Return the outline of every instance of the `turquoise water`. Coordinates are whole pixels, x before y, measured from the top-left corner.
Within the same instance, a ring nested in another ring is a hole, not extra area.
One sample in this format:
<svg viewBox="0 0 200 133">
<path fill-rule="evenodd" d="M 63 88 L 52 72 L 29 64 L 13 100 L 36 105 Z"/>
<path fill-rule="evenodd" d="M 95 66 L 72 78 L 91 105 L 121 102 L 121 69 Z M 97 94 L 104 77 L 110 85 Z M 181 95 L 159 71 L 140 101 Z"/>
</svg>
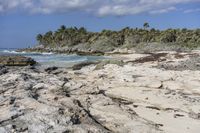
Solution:
<svg viewBox="0 0 200 133">
<path fill-rule="evenodd" d="M 0 49 L 0 55 L 20 55 L 33 58 L 36 61 L 43 66 L 52 66 L 65 67 L 72 66 L 74 64 L 86 61 L 94 61 L 104 59 L 106 58 L 102 56 L 84 56 L 72 55 L 60 54 L 48 53 L 44 53 L 30 52 L 32 53 L 26 52 L 16 52 L 15 49 Z"/>
</svg>

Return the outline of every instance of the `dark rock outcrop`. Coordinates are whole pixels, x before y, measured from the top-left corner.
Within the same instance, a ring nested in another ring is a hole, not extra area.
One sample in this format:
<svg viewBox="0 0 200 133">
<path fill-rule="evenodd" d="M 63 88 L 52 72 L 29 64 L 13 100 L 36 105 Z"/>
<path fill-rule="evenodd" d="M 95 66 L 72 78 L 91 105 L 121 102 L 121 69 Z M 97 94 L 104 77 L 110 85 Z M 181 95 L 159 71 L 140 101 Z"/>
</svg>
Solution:
<svg viewBox="0 0 200 133">
<path fill-rule="evenodd" d="M 4 65 L 0 65 L 0 75 L 6 74 L 8 71 L 6 67 Z"/>
<path fill-rule="evenodd" d="M 49 67 L 44 70 L 49 73 L 58 69 L 58 67 L 52 66 L 54 67 Z"/>
<path fill-rule="evenodd" d="M 31 65 L 31 66 L 36 64 L 36 60 L 35 62 L 32 58 L 22 56 L 18 56 L 14 55 L 16 56 L 0 56 L 0 65 L 11 66 L 26 66 Z"/>
<path fill-rule="evenodd" d="M 83 67 L 88 66 L 94 64 L 98 64 L 98 62 L 94 62 L 86 61 L 87 62 L 82 62 L 74 65 L 72 68 L 74 70 L 79 70 Z"/>
</svg>

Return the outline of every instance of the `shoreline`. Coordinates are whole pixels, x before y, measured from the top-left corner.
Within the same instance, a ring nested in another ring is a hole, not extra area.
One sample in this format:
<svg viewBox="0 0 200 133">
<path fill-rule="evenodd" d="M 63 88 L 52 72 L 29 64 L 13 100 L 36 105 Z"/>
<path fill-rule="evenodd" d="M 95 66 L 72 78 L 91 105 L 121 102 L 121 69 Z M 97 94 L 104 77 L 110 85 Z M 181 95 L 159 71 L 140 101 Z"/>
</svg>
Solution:
<svg viewBox="0 0 200 133">
<path fill-rule="evenodd" d="M 84 56 L 82 55 L 88 56 L 86 55 L 97 56 L 101 56 L 105 54 L 104 52 L 98 51 L 81 51 L 69 49 L 63 50 L 54 49 L 44 48 L 26 48 L 24 49 L 18 49 L 17 52 L 24 52 L 22 51 L 27 52 L 35 52 L 44 53 L 44 52 L 48 53 L 63 54 L 75 54 L 80 55 Z"/>
<path fill-rule="evenodd" d="M 43 131 L 50 132 L 94 132 L 98 133 L 111 132 L 123 132 L 127 133 L 132 132 L 166 132 L 175 133 L 180 132 L 185 133 L 189 132 L 198 133 L 200 129 L 200 83 L 199 79 L 200 75 L 200 51 L 193 51 L 189 53 L 163 51 L 161 52 L 145 54 L 124 54 L 112 55 L 113 60 L 103 61 L 95 64 L 91 63 L 80 64 L 73 69 L 53 67 L 48 67 L 43 69 L 32 66 L 22 67 L 0 67 L 0 96 L 1 100 L 0 107 L 0 131 L 31 132 L 39 132 Z"/>
<path fill-rule="evenodd" d="M 42 65 L 44 67 L 56 66 L 59 67 L 71 67 L 76 64 L 83 62 L 91 62 L 103 60 L 107 59 L 111 59 L 110 56 L 105 56 L 85 55 L 77 55 L 76 53 L 72 53 L 68 54 L 63 52 L 62 54 L 60 53 L 53 53 L 52 51 L 49 53 L 46 52 L 48 51 L 38 51 L 34 50 L 30 51 L 18 51 L 20 50 L 12 51 L 4 50 L 0 55 L 1 56 L 5 56 L 3 55 L 9 56 L 12 58 L 14 58 L 13 61 L 16 62 L 15 59 L 20 56 L 22 58 L 23 56 L 29 58 L 29 57 L 33 59 L 39 63 L 38 65 Z"/>
</svg>

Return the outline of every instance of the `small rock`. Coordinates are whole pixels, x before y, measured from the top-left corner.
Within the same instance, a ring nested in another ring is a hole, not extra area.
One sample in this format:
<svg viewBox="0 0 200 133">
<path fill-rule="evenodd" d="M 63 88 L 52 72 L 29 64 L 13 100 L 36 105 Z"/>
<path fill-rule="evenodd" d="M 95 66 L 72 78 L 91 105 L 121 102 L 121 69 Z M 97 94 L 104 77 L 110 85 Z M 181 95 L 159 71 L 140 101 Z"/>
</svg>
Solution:
<svg viewBox="0 0 200 133">
<path fill-rule="evenodd" d="M 8 73 L 8 69 L 3 65 L 0 65 L 0 75 L 2 75 Z"/>
<path fill-rule="evenodd" d="M 51 73 L 53 71 L 57 70 L 59 68 L 54 66 L 53 67 L 49 67 L 45 69 L 46 72 Z"/>
<path fill-rule="evenodd" d="M 97 64 L 97 62 L 90 62 L 86 61 L 88 62 L 84 62 L 76 64 L 71 68 L 74 70 L 79 70 L 84 67 L 87 66 L 94 64 Z"/>
<path fill-rule="evenodd" d="M 10 102 L 8 103 L 13 104 L 15 102 L 16 98 L 15 97 L 11 97 L 10 100 Z"/>
</svg>

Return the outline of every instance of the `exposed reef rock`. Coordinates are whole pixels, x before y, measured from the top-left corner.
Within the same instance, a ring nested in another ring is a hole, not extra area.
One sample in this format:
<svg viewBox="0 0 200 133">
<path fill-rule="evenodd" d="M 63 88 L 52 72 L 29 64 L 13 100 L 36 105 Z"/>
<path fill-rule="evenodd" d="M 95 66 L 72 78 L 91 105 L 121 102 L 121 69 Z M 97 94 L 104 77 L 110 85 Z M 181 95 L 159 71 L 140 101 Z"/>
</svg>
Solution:
<svg viewBox="0 0 200 133">
<path fill-rule="evenodd" d="M 1 65 L 0 66 L 0 75 L 6 74 L 8 71 L 8 70 L 5 66 Z"/>
<path fill-rule="evenodd" d="M 75 70 L 79 70 L 84 67 L 87 66 L 94 64 L 98 64 L 98 62 L 97 62 L 85 61 L 87 62 L 83 62 L 73 65 L 72 69 Z"/>
<path fill-rule="evenodd" d="M 20 132 L 24 133 L 47 132 L 72 133 L 76 132 L 85 133 L 153 133 L 199 133 L 200 129 L 200 70 L 196 69 L 197 65 L 190 68 L 189 64 L 184 69 L 179 65 L 181 69 L 167 68 L 161 65 L 169 63 L 172 65 L 186 63 L 198 63 L 200 52 L 185 53 L 169 52 L 160 52 L 160 53 L 117 55 L 113 55 L 113 59 L 118 57 L 119 61 L 104 61 L 98 64 L 92 64 L 88 63 L 78 66 L 76 70 L 62 68 L 52 67 L 44 69 L 32 66 L 20 67 L 14 67 L 0 66 L 0 133 Z M 190 58 L 194 58 L 189 62 Z"/>
<path fill-rule="evenodd" d="M 16 56 L 12 55 L 14 56 L 0 56 L 0 65 L 11 66 L 25 66 L 32 65 L 36 64 L 36 60 L 35 62 L 32 58 L 21 56 Z"/>
</svg>

